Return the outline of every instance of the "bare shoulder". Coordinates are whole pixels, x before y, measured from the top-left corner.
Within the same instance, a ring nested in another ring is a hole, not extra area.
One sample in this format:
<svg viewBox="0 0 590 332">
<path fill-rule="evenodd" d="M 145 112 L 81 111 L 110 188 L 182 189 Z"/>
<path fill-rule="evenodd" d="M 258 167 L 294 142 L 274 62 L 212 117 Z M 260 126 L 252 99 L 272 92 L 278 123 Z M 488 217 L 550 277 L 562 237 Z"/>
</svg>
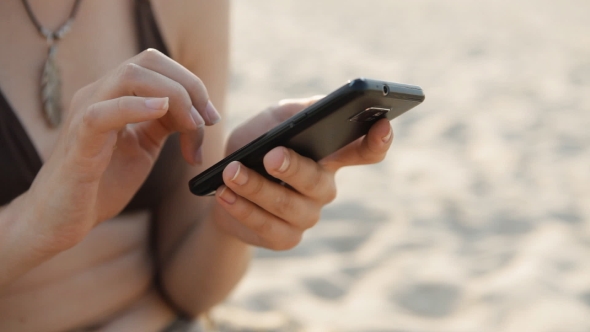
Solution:
<svg viewBox="0 0 590 332">
<path fill-rule="evenodd" d="M 150 0 L 157 20 L 172 57 L 188 66 L 193 66 L 196 59 L 207 59 L 213 54 L 228 53 L 229 15 L 230 7 L 229 0 L 172 0 Z"/>
</svg>

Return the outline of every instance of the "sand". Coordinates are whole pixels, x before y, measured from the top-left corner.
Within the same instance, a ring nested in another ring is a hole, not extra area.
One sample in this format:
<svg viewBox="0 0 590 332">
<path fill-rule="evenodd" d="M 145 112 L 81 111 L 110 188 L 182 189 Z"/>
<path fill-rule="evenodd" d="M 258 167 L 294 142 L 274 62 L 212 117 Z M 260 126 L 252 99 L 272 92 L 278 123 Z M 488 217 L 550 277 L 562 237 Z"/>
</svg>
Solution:
<svg viewBox="0 0 590 332">
<path fill-rule="evenodd" d="M 348 168 L 338 173 L 339 197 L 324 210 L 320 224 L 308 231 L 299 247 L 287 252 L 258 251 L 247 275 L 227 301 L 212 312 L 220 331 L 381 331 L 412 332 L 445 331 L 513 331 L 566 332 L 590 331 L 590 0 L 547 1 L 393 0 L 336 1 L 288 0 L 234 0 L 233 4 L 232 67 L 229 126 L 233 126 L 280 99 L 328 93 L 348 80 L 360 76 L 421 85 L 427 96 L 424 104 L 393 121 L 395 142 L 386 160 L 377 165 Z"/>
</svg>

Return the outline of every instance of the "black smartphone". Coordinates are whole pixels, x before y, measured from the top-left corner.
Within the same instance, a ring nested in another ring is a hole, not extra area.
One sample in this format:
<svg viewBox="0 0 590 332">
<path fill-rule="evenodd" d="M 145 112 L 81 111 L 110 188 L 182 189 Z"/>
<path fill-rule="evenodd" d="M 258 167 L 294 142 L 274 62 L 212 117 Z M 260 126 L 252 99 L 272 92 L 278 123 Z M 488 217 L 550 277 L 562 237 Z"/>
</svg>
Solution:
<svg viewBox="0 0 590 332">
<path fill-rule="evenodd" d="M 189 181 L 190 192 L 200 196 L 213 195 L 219 186 L 223 185 L 222 172 L 229 163 L 236 160 L 272 180 L 281 182 L 264 171 L 263 158 L 267 152 L 278 146 L 290 148 L 302 155 L 317 161 L 325 157 L 366 134 L 371 126 L 381 118 L 393 119 L 421 103 L 426 98 L 420 87 L 403 84 L 360 78 L 351 81 L 246 145 L 201 173 Z"/>
</svg>

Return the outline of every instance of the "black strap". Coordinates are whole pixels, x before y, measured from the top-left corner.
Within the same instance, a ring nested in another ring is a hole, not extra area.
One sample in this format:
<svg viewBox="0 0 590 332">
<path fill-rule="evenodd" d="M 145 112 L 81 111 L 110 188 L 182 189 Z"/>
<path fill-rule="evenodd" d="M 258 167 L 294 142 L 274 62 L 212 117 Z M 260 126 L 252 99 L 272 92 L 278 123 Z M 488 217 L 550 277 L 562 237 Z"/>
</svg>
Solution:
<svg viewBox="0 0 590 332">
<path fill-rule="evenodd" d="M 169 53 L 156 22 L 149 0 L 136 0 L 136 24 L 138 32 L 140 50 L 142 51 L 149 48 L 154 48 L 169 56 Z"/>
</svg>

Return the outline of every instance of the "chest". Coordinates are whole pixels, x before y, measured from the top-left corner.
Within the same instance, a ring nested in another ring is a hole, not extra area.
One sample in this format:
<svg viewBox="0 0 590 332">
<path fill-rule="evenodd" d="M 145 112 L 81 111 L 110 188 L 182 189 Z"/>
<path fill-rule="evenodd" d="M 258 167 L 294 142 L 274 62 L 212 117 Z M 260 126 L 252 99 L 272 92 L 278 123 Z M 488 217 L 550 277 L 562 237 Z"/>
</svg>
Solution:
<svg viewBox="0 0 590 332">
<path fill-rule="evenodd" d="M 110 0 L 93 1 L 85 0 L 81 4 L 70 31 L 57 45 L 56 61 L 60 71 L 62 85 L 61 94 L 64 116 L 67 115 L 70 100 L 77 90 L 97 80 L 118 65 L 138 52 L 138 46 L 132 1 Z M 38 32 L 29 18 L 21 1 L 1 1 L 0 6 L 0 89 L 16 114 L 42 159 L 46 160 L 50 155 L 60 130 L 48 128 L 42 114 L 40 81 L 42 68 L 47 58 L 48 50 L 48 43 Z M 66 20 L 74 1 L 59 1 L 31 1 L 31 6 L 39 22 L 48 29 L 53 30 Z"/>
</svg>

